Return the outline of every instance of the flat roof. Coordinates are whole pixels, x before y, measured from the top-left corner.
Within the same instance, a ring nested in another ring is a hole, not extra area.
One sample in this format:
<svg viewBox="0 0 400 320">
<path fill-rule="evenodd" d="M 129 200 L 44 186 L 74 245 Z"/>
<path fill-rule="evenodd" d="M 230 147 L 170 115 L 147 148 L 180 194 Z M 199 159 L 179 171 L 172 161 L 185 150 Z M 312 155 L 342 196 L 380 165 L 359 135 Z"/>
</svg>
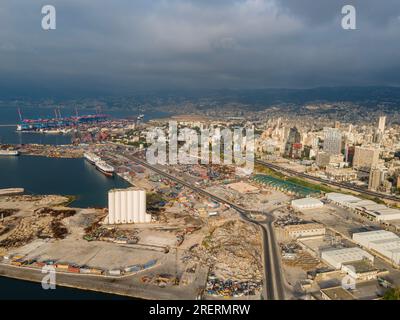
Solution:
<svg viewBox="0 0 400 320">
<path fill-rule="evenodd" d="M 292 200 L 292 205 L 310 205 L 314 204 L 319 205 L 323 205 L 323 203 L 319 200 L 315 198 L 311 198 L 311 197 L 309 198 L 304 198 L 300 199 Z"/>
<path fill-rule="evenodd" d="M 374 211 L 379 215 L 394 215 L 399 214 L 400 216 L 400 210 L 396 209 L 388 208 L 386 206 L 385 210 L 384 208 Z"/>
<path fill-rule="evenodd" d="M 325 289 L 321 289 L 322 294 L 323 293 L 327 296 L 332 300 L 355 300 L 355 297 L 348 291 L 342 287 L 340 286 L 336 287 L 334 287 Z"/>
<path fill-rule="evenodd" d="M 355 233 L 352 235 L 354 236 L 366 238 L 371 237 L 369 238 L 374 238 L 378 237 L 381 239 L 398 238 L 398 236 L 392 232 L 384 230 L 373 230 L 375 231 L 371 231 Z"/>
<path fill-rule="evenodd" d="M 349 195 L 338 193 L 327 193 L 327 198 L 335 201 L 342 202 L 347 202 L 351 203 L 352 202 L 358 202 L 362 201 L 361 199 L 351 195 Z"/>
<path fill-rule="evenodd" d="M 328 257 L 336 260 L 337 262 L 342 263 L 353 261 L 357 261 L 362 260 L 365 258 L 373 259 L 373 256 L 367 252 L 358 247 L 355 247 L 351 248 L 345 248 L 332 250 L 328 250 L 322 251 L 321 255 L 325 256 L 323 257 Z"/>
<path fill-rule="evenodd" d="M 386 239 L 375 241 L 370 242 L 377 245 L 381 248 L 387 250 L 400 248 L 400 238 L 396 238 L 398 239 Z"/>
<path fill-rule="evenodd" d="M 325 229 L 324 225 L 316 223 L 305 223 L 307 224 L 289 225 L 288 225 L 283 228 L 287 231 L 299 231 L 317 229 Z"/>
<path fill-rule="evenodd" d="M 344 263 L 343 265 L 345 266 L 352 267 L 355 269 L 356 273 L 364 273 L 368 272 L 377 271 L 378 269 L 373 266 L 370 261 L 368 261 L 364 259 L 364 260 L 353 261 Z"/>
</svg>

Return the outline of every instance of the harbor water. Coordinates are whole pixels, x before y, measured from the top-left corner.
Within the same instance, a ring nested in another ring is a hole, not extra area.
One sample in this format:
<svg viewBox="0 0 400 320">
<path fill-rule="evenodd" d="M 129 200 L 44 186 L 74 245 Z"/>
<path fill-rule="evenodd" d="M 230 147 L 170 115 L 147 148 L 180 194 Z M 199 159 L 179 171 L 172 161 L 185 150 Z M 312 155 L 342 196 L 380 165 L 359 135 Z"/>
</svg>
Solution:
<svg viewBox="0 0 400 320">
<path fill-rule="evenodd" d="M 109 190 L 115 188 L 125 188 L 131 186 L 126 181 L 115 175 L 113 178 L 108 177 L 101 173 L 92 165 L 83 159 L 73 159 L 51 158 L 31 156 L 20 156 L 18 157 L 0 157 L 0 188 L 7 188 L 20 187 L 24 188 L 26 192 L 32 194 L 45 195 L 49 194 L 75 196 L 76 200 L 70 205 L 78 207 L 107 207 L 107 195 Z"/>
</svg>

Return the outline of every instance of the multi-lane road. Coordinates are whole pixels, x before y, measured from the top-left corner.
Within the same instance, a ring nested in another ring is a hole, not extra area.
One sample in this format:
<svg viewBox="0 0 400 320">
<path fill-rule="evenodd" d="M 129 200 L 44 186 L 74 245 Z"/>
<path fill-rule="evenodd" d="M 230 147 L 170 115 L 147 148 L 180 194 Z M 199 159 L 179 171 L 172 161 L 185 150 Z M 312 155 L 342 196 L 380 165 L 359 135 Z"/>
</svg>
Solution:
<svg viewBox="0 0 400 320">
<path fill-rule="evenodd" d="M 201 195 L 229 206 L 237 211 L 240 215 L 242 219 L 257 225 L 261 227 L 263 242 L 264 276 L 264 298 L 268 300 L 280 300 L 284 299 L 284 292 L 282 274 L 280 263 L 280 256 L 272 225 L 274 220 L 273 215 L 271 214 L 266 214 L 266 219 L 262 222 L 257 221 L 250 218 L 251 213 L 255 213 L 257 212 L 245 209 L 232 202 L 211 193 L 185 181 L 135 156 L 124 153 L 124 157 L 153 171 L 167 178 L 184 186 Z"/>
<path fill-rule="evenodd" d="M 324 184 L 344 189 L 346 189 L 377 198 L 381 198 L 394 201 L 400 201 L 400 198 L 395 196 L 380 193 L 371 191 L 366 189 L 355 186 L 349 183 L 342 183 L 320 178 L 303 173 L 296 172 L 296 171 L 291 169 L 282 167 L 278 165 L 260 160 L 255 160 L 256 163 L 276 171 L 280 171 L 288 174 L 294 176 L 315 181 Z"/>
</svg>

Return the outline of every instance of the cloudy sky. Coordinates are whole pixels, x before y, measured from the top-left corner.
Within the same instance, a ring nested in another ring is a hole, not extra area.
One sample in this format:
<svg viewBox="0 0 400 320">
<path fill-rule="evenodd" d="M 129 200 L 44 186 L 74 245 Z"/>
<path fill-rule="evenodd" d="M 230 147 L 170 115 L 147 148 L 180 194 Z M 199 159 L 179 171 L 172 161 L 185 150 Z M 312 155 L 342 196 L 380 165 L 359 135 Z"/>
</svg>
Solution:
<svg viewBox="0 0 400 320">
<path fill-rule="evenodd" d="M 137 90 L 146 90 L 200 88 L 257 88 L 274 87 L 297 88 L 340 85 L 400 85 L 400 0 L 392 0 L 196 0 L 0 0 L 0 93 L 49 92 L 64 90 L 70 92 L 128 93 Z M 44 32 L 41 27 L 41 7 L 47 4 L 55 5 L 57 12 L 57 30 Z M 341 8 L 348 3 L 357 8 L 357 30 L 348 31 L 341 28 Z"/>
</svg>

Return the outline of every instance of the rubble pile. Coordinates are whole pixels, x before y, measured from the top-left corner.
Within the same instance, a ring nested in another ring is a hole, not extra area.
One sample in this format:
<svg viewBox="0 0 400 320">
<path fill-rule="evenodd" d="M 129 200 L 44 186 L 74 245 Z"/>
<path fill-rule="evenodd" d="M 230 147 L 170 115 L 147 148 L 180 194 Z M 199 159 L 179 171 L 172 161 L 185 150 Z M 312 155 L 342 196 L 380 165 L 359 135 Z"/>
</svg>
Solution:
<svg viewBox="0 0 400 320">
<path fill-rule="evenodd" d="M 138 243 L 139 239 L 137 230 L 126 230 L 115 228 L 100 227 L 94 230 L 88 229 L 89 232 L 83 238 L 88 241 L 99 241 L 118 242 L 132 244 Z"/>
<path fill-rule="evenodd" d="M 178 286 L 179 284 L 179 279 L 173 275 L 169 274 L 159 274 L 154 276 L 150 275 L 143 276 L 141 279 L 142 284 L 143 283 L 155 285 L 159 287 L 163 288 L 167 286 Z"/>
<path fill-rule="evenodd" d="M 305 224 L 308 222 L 304 220 L 293 214 L 289 214 L 278 218 L 277 218 L 275 222 L 274 223 L 275 226 L 278 227 L 282 228 L 289 225 L 296 225 Z"/>
<path fill-rule="evenodd" d="M 32 216 L 25 217 L 14 220 L 9 220 L 2 225 L 2 229 L 0 229 L 0 235 L 6 235 L 6 237 L 0 241 L 0 247 L 6 248 L 19 247 L 28 243 L 37 238 L 44 239 L 50 238 L 59 239 L 63 239 L 68 234 L 68 230 L 63 224 L 62 219 L 69 217 L 75 214 L 75 210 L 65 209 L 56 210 L 48 208 L 42 208 L 35 210 Z"/>
<path fill-rule="evenodd" d="M 11 216 L 15 214 L 16 213 L 20 212 L 19 211 L 18 209 L 0 209 L 0 219 L 3 219 Z"/>
<path fill-rule="evenodd" d="M 261 237 L 258 228 L 254 226 L 238 220 L 230 220 L 212 229 L 209 235 L 205 237 L 201 246 L 192 247 L 188 254 L 190 258 L 184 257 L 185 260 L 191 259 L 210 266 L 210 270 L 221 280 L 258 281 L 262 280 L 262 255 Z"/>
<path fill-rule="evenodd" d="M 282 260 L 285 265 L 292 267 L 299 267 L 305 271 L 309 271 L 321 266 L 322 265 L 320 261 L 312 256 L 311 254 L 303 250 L 299 245 L 294 242 L 284 244 L 280 244 L 281 249 L 282 253 Z"/>
<path fill-rule="evenodd" d="M 210 295 L 218 296 L 233 297 L 238 297 L 251 295 L 255 295 L 261 290 L 262 286 L 262 281 L 246 281 L 244 282 L 228 280 L 221 280 L 216 278 L 214 274 L 211 274 L 207 282 L 206 289 L 206 293 Z"/>
<path fill-rule="evenodd" d="M 47 216 L 45 215 L 50 215 L 50 216 L 62 219 L 69 217 L 70 217 L 76 214 L 76 210 L 70 209 L 54 209 L 46 207 L 42 208 L 41 208 L 34 211 L 34 214 L 40 217 Z"/>
</svg>

